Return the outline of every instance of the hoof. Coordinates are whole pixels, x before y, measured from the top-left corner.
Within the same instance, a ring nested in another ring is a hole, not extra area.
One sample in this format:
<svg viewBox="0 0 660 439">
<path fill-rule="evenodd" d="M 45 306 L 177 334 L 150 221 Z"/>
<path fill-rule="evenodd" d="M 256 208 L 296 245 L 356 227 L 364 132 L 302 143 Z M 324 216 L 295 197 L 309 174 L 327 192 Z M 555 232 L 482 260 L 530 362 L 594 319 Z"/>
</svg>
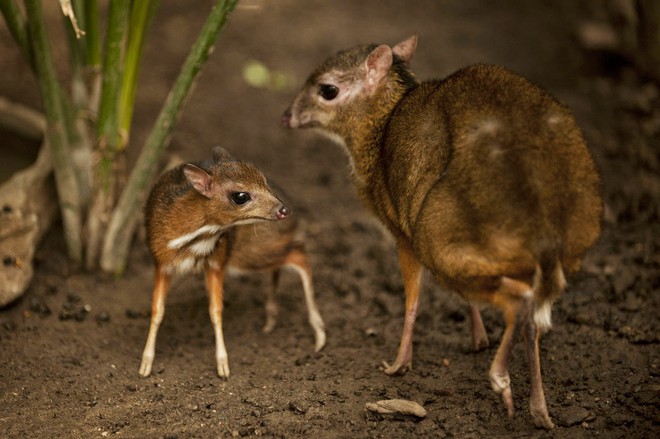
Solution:
<svg viewBox="0 0 660 439">
<path fill-rule="evenodd" d="M 396 362 L 391 366 L 386 362 L 382 361 L 385 368 L 384 372 L 388 375 L 393 376 L 399 376 L 403 375 L 413 368 L 411 363 L 402 363 L 400 364 Z"/>
</svg>

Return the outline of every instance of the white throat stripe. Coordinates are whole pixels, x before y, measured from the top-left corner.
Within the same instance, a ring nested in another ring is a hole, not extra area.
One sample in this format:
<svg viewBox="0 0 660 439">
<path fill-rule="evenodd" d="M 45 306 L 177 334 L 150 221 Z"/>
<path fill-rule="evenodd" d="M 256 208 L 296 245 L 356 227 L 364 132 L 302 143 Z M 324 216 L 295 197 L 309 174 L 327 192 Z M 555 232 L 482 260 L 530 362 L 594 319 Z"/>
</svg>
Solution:
<svg viewBox="0 0 660 439">
<path fill-rule="evenodd" d="M 223 226 L 211 224 L 212 225 L 205 225 L 189 233 L 183 235 L 177 238 L 173 239 L 168 242 L 168 248 L 173 249 L 178 249 L 184 246 L 192 241 L 198 237 L 207 234 L 213 234 L 217 233 L 223 229 Z"/>
</svg>

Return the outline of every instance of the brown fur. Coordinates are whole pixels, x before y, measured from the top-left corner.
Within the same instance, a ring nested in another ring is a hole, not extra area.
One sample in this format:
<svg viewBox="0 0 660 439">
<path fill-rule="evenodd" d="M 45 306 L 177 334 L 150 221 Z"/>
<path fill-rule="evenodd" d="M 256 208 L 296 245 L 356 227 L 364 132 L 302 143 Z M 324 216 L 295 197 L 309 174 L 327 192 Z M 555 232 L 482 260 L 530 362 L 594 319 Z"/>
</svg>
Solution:
<svg viewBox="0 0 660 439">
<path fill-rule="evenodd" d="M 412 334 L 419 288 L 418 263 L 430 269 L 439 284 L 459 292 L 469 300 L 483 301 L 502 308 L 508 316 L 525 311 L 530 325 L 537 329 L 532 314 L 548 311 L 546 320 L 541 319 L 541 327 L 549 325 L 549 305 L 564 289 L 563 273 L 576 271 L 584 254 L 599 236 L 602 205 L 599 176 L 572 113 L 544 90 L 505 68 L 492 65 L 469 66 L 444 79 L 417 83 L 408 66 L 418 40 L 414 36 L 391 48 L 385 45 L 358 46 L 329 58 L 314 72 L 283 117 L 283 123 L 292 128 L 316 127 L 344 145 L 350 158 L 359 195 L 367 207 L 387 226 L 397 240 L 407 295 L 404 331 L 397 361 L 386 372 L 400 374 L 411 367 Z M 539 384 L 532 396 L 535 422 L 547 428 L 552 427 Z M 495 370 L 496 378 L 506 371 L 507 345 Z M 334 85 L 339 93 L 328 98 L 323 87 Z M 510 398 L 503 396 L 509 412 L 513 413 Z M 528 299 L 522 292 L 529 290 L 534 296 Z M 515 318 L 508 318 L 507 325 L 515 324 Z"/>
<path fill-rule="evenodd" d="M 165 298 L 172 275 L 176 273 L 186 274 L 191 271 L 204 270 L 210 301 L 209 309 L 215 332 L 217 369 L 218 375 L 226 378 L 229 374 L 228 360 L 222 332 L 222 309 L 223 281 L 226 269 L 231 268 L 243 271 L 269 271 L 273 273 L 273 284 L 267 295 L 265 332 L 271 331 L 275 325 L 277 313 L 275 294 L 280 269 L 288 266 L 297 270 L 303 282 L 310 323 L 314 329 L 317 352 L 325 343 L 324 325 L 314 302 L 314 292 L 311 283 L 311 270 L 298 230 L 298 221 L 272 192 L 261 172 L 249 163 L 234 161 L 222 148 L 215 148 L 212 160 L 181 165 L 164 173 L 154 186 L 146 204 L 145 219 L 148 245 L 155 261 L 156 276 L 152 302 L 152 320 L 140 367 L 140 375 L 149 376 L 155 354 L 156 335 L 164 314 Z M 249 193 L 249 202 L 237 203 L 234 197 L 238 193 Z M 273 222 L 288 217 L 287 221 Z"/>
</svg>

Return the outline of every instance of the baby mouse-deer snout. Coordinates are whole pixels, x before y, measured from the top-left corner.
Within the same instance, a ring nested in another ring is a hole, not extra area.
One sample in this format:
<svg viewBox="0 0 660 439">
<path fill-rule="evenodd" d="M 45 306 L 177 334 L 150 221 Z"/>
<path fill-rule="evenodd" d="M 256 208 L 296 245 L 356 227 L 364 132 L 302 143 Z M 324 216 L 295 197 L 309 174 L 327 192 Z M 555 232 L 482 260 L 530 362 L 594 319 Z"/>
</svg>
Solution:
<svg viewBox="0 0 660 439">
<path fill-rule="evenodd" d="M 287 206 L 283 205 L 276 213 L 276 216 L 278 220 L 284 219 L 289 215 L 290 211 L 290 210 Z"/>
</svg>

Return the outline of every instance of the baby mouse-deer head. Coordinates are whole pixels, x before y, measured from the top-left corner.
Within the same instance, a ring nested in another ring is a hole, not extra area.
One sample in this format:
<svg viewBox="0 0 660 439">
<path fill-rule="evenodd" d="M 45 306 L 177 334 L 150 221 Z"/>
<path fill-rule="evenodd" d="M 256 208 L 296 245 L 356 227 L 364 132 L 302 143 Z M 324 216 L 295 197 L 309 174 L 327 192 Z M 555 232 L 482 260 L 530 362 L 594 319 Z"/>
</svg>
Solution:
<svg viewBox="0 0 660 439">
<path fill-rule="evenodd" d="M 271 191 L 262 173 L 249 163 L 233 161 L 227 152 L 220 147 L 213 151 L 214 166 L 208 171 L 192 163 L 184 165 L 183 174 L 194 190 L 209 201 L 206 209 L 208 214 L 222 216 L 227 220 L 234 223 L 246 223 L 261 219 L 266 220 L 278 220 L 286 218 L 290 211 Z"/>
</svg>

